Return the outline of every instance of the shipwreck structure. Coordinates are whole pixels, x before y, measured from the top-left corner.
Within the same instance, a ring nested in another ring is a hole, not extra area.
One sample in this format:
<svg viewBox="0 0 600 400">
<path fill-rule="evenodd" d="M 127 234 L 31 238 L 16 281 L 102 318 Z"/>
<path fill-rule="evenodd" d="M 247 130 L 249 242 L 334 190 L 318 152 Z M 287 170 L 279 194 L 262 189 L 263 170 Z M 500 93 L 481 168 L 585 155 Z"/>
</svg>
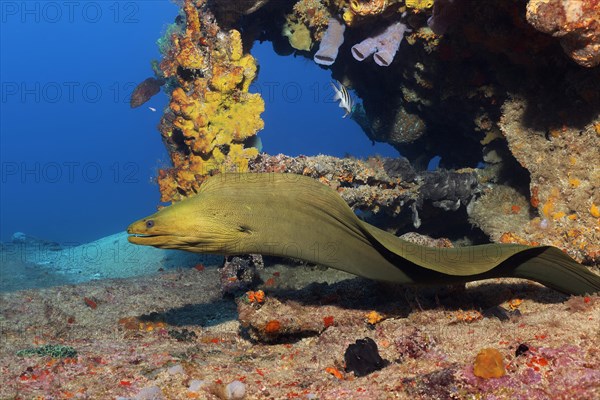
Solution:
<svg viewBox="0 0 600 400">
<path fill-rule="evenodd" d="M 180 14 L 159 42 L 164 58 L 155 64 L 155 82 L 160 82 L 171 99 L 158 128 L 172 160 L 172 167 L 158 171 L 158 181 L 163 201 L 176 201 L 196 192 L 206 177 L 222 171 L 292 172 L 311 176 L 336 189 L 353 208 L 398 235 L 416 229 L 422 233 L 477 243 L 488 240 L 511 243 L 555 245 L 586 264 L 600 264 L 600 8 L 596 0 L 566 1 L 370 0 L 247 0 L 234 2 L 222 0 L 183 0 Z M 301 55 L 330 70 L 333 78 L 354 90 L 363 103 L 353 109 L 352 117 L 373 141 L 386 142 L 398 149 L 405 158 L 357 160 L 326 157 L 293 157 L 260 153 L 253 138 L 263 127 L 264 100 L 248 89 L 258 72 L 257 61 L 249 52 L 255 40 L 271 42 L 276 53 Z M 442 158 L 438 171 L 426 171 L 427 162 L 435 156 Z"/>
</svg>

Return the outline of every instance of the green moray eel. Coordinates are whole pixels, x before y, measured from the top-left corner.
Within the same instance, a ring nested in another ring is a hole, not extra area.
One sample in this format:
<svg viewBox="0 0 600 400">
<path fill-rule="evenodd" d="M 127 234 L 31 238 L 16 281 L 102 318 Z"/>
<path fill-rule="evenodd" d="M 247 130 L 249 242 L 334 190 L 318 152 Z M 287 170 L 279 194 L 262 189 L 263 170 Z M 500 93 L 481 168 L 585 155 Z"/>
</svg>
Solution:
<svg viewBox="0 0 600 400">
<path fill-rule="evenodd" d="M 198 194 L 166 207 L 152 215 L 135 222 L 128 227 L 129 239 L 131 243 L 169 249 L 178 249 L 201 253 L 236 255 L 252 253 L 296 258 L 330 267 L 375 280 L 417 285 L 458 283 L 497 277 L 513 277 L 530 279 L 564 293 L 580 295 L 600 291 L 600 277 L 581 265 L 557 248 L 549 246 L 533 247 L 509 244 L 491 244 L 454 248 L 432 248 L 410 243 L 360 220 L 336 192 L 312 178 L 290 174 L 220 174 L 205 180 Z"/>
</svg>

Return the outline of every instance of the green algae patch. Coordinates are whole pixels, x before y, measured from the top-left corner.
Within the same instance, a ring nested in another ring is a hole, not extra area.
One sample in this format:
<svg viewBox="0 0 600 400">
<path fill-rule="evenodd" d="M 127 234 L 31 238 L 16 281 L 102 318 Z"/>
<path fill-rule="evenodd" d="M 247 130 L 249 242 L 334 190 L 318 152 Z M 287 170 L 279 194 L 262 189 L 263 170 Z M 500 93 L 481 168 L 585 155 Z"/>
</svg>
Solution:
<svg viewBox="0 0 600 400">
<path fill-rule="evenodd" d="M 77 351 L 73 347 L 61 345 L 53 345 L 49 344 L 36 347 L 28 348 L 17 351 L 16 355 L 21 357 L 42 356 L 49 356 L 55 358 L 73 358 L 77 356 Z"/>
</svg>

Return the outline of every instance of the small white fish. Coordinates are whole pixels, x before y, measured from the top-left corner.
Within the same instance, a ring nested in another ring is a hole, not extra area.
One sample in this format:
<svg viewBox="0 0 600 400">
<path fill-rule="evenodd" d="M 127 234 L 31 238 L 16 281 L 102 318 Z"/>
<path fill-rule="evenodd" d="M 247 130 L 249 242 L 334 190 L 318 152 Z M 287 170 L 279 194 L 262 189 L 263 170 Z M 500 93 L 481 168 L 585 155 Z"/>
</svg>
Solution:
<svg viewBox="0 0 600 400">
<path fill-rule="evenodd" d="M 352 114 L 352 110 L 354 105 L 354 101 L 345 86 L 338 81 L 339 89 L 332 81 L 331 85 L 335 93 L 333 98 L 334 102 L 340 100 L 339 107 L 343 108 L 346 112 L 342 118 Z"/>
<path fill-rule="evenodd" d="M 151 109 L 152 112 L 156 112 L 157 111 L 156 108 L 150 107 L 148 107 L 150 111 Z"/>
</svg>

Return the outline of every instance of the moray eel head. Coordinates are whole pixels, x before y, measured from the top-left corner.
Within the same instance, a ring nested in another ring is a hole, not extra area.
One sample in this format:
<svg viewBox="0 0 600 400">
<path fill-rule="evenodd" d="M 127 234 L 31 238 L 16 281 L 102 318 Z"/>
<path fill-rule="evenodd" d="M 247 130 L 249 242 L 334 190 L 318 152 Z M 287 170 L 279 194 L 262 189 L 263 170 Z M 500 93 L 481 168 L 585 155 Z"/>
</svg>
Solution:
<svg viewBox="0 0 600 400">
<path fill-rule="evenodd" d="M 221 207 L 211 207 L 212 201 L 200 195 L 189 198 L 162 209 L 156 213 L 132 223 L 126 230 L 130 235 L 127 240 L 133 244 L 154 246 L 160 248 L 185 250 L 200 253 L 220 253 L 231 251 L 237 241 L 239 229 L 224 222 L 223 211 Z"/>
</svg>

